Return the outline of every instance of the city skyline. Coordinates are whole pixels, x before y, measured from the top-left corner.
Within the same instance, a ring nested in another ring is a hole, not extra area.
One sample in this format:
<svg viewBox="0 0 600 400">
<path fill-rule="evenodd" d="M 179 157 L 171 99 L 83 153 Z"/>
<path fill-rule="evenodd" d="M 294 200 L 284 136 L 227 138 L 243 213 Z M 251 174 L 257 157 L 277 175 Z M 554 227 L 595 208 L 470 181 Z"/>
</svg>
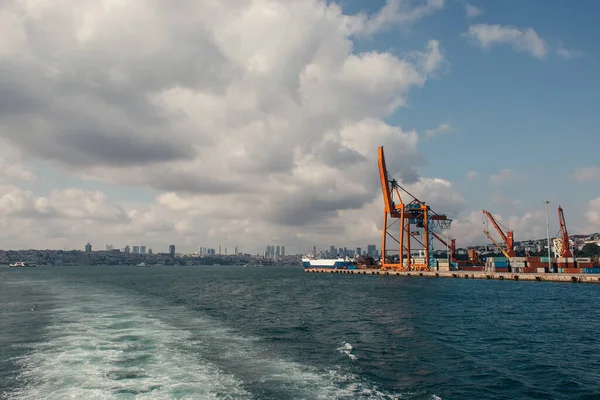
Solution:
<svg viewBox="0 0 600 400">
<path fill-rule="evenodd" d="M 515 239 L 546 237 L 545 201 L 549 201 L 550 237 L 558 231 L 557 208 L 562 205 L 570 234 L 600 232 L 599 171 L 597 149 L 600 56 L 594 38 L 600 30 L 595 21 L 600 2 L 576 8 L 563 1 L 506 0 L 502 2 L 431 0 L 266 1 L 205 3 L 186 0 L 177 8 L 159 2 L 102 7 L 78 2 L 75 8 L 68 0 L 29 3 L 7 0 L 0 15 L 2 78 L 0 84 L 0 249 L 53 248 L 83 249 L 88 239 L 97 250 L 112 242 L 162 251 L 174 242 L 179 250 L 193 253 L 201 246 L 261 255 L 267 245 L 285 243 L 288 254 L 308 253 L 317 244 L 343 243 L 350 249 L 381 241 L 383 203 L 377 167 L 377 148 L 384 145 L 390 174 L 403 186 L 434 209 L 453 219 L 450 233 L 459 245 L 489 243 L 481 231 L 484 208 L 515 232 Z M 123 29 L 135 20 L 136 30 Z"/>
</svg>

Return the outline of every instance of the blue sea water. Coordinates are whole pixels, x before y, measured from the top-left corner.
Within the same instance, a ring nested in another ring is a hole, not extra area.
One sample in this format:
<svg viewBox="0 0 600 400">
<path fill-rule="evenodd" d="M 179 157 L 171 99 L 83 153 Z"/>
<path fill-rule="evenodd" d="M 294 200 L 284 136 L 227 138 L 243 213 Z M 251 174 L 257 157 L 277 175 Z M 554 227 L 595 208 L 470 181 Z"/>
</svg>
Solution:
<svg viewBox="0 0 600 400">
<path fill-rule="evenodd" d="M 561 399 L 600 399 L 599 285 L 491 281 L 304 273 L 300 267 L 110 267 L 68 267 L 0 268 L 0 399 Z"/>
</svg>

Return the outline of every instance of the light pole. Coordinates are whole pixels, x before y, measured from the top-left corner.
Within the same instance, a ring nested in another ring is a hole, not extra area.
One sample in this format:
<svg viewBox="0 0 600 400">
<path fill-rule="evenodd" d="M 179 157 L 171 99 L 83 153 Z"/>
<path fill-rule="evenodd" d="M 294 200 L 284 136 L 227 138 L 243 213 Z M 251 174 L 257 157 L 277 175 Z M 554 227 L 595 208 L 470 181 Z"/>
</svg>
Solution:
<svg viewBox="0 0 600 400">
<path fill-rule="evenodd" d="M 552 272 L 551 261 L 550 241 L 549 228 L 548 205 L 551 202 L 547 200 L 545 202 L 544 200 L 546 215 L 547 235 L 548 256 L 548 272 Z"/>
</svg>

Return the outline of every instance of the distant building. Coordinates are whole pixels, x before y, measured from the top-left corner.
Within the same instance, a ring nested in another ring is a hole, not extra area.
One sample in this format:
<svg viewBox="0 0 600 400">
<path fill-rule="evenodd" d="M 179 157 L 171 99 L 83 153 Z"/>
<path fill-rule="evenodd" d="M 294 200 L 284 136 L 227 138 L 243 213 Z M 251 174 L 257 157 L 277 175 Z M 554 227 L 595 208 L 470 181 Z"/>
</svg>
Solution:
<svg viewBox="0 0 600 400">
<path fill-rule="evenodd" d="M 146 247 L 147 246 L 143 245 L 141 246 L 140 247 L 140 253 L 142 254 L 146 254 Z"/>
<path fill-rule="evenodd" d="M 236 245 L 234 249 L 234 254 L 237 255 L 238 253 L 238 248 Z"/>
<path fill-rule="evenodd" d="M 92 245 L 88 242 L 85 246 L 85 253 L 91 253 L 92 251 Z"/>
<path fill-rule="evenodd" d="M 140 252 L 140 247 L 138 246 L 133 246 L 132 251 L 133 254 L 139 254 Z"/>
<path fill-rule="evenodd" d="M 362 249 L 359 247 L 357 247 L 355 251 L 357 256 L 361 256 L 362 254 Z"/>
<path fill-rule="evenodd" d="M 128 245 L 126 245 L 124 249 L 124 253 L 129 254 L 130 252 L 130 246 Z"/>
<path fill-rule="evenodd" d="M 151 255 L 153 254 L 153 251 L 150 247 L 148 250 L 148 254 Z"/>
<path fill-rule="evenodd" d="M 170 245 L 169 248 L 169 255 L 172 257 L 176 256 L 175 255 L 175 245 Z"/>
<path fill-rule="evenodd" d="M 281 256 L 284 257 L 285 255 L 285 246 L 281 246 Z"/>
<path fill-rule="evenodd" d="M 113 246 L 112 244 L 109 245 L 108 243 L 106 246 L 106 250 L 107 252 L 112 251 L 114 247 Z"/>
</svg>

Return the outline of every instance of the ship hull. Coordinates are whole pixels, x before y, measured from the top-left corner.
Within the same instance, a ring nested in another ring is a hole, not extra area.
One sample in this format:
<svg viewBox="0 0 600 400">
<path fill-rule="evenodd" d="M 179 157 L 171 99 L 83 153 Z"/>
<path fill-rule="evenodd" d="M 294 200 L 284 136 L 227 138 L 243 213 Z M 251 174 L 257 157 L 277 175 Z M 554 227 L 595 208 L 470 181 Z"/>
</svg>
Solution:
<svg viewBox="0 0 600 400">
<path fill-rule="evenodd" d="M 306 269 L 356 269 L 356 264 L 350 261 L 347 261 L 343 259 L 312 259 L 302 258 L 303 267 Z"/>
</svg>

